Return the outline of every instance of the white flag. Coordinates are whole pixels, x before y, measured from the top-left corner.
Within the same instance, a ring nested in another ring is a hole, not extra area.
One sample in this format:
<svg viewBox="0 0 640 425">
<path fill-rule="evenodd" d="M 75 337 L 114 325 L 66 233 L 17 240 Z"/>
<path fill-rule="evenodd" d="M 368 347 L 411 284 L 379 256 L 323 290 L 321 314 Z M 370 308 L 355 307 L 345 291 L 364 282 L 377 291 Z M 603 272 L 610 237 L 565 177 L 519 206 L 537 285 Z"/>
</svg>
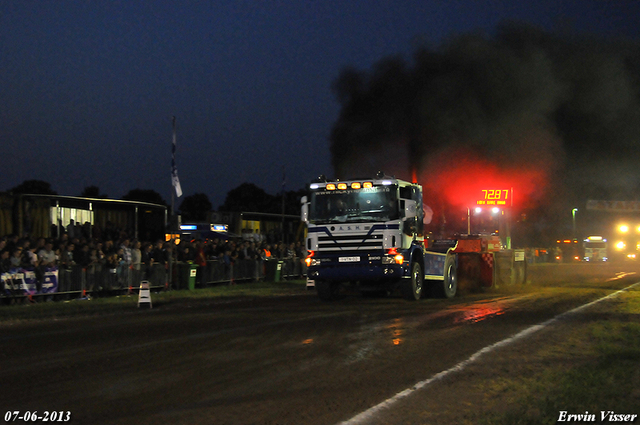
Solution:
<svg viewBox="0 0 640 425">
<path fill-rule="evenodd" d="M 173 169 L 171 179 L 172 177 L 172 185 L 174 186 L 176 193 L 177 197 L 181 197 L 182 195 L 182 191 L 177 173 L 177 169 Z"/>
<path fill-rule="evenodd" d="M 171 174 L 172 184 L 176 191 L 177 198 L 182 196 L 182 191 L 179 180 L 177 172 L 177 168 L 175 162 L 176 140 L 176 121 L 174 116 L 173 118 L 173 129 L 172 152 L 172 163 Z"/>
</svg>

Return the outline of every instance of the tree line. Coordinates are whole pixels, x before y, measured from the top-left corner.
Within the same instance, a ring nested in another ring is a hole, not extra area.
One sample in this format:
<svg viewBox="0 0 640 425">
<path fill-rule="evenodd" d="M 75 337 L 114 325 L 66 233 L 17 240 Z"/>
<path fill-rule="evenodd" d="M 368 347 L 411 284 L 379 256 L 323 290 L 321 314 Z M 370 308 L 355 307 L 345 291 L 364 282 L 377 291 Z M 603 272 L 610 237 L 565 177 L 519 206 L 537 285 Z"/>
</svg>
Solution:
<svg viewBox="0 0 640 425">
<path fill-rule="evenodd" d="M 252 183 L 243 183 L 227 193 L 224 203 L 217 208 L 219 212 L 253 212 L 296 215 L 300 213 L 300 198 L 306 194 L 306 190 L 288 191 L 275 195 L 268 194 L 265 190 Z M 207 220 L 208 213 L 214 209 L 207 195 L 202 192 L 184 197 L 177 209 L 185 221 L 200 221 Z M 50 183 L 40 180 L 27 180 L 8 191 L 14 194 L 32 194 L 59 195 L 52 188 Z M 158 192 L 148 189 L 136 189 L 131 190 L 122 196 L 121 200 L 145 202 L 167 206 L 167 203 Z M 78 196 L 88 198 L 107 199 L 107 195 L 101 192 L 98 186 L 92 185 L 85 188 Z"/>
</svg>

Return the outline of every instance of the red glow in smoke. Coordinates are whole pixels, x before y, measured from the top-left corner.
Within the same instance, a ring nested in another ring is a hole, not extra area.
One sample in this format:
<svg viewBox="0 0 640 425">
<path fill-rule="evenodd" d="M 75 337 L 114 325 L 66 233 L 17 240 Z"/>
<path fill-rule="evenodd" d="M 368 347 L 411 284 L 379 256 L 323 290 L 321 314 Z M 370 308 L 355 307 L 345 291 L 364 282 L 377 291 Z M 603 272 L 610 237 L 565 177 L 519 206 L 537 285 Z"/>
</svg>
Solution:
<svg viewBox="0 0 640 425">
<path fill-rule="evenodd" d="M 470 154 L 453 153 L 449 151 L 440 155 L 421 170 L 419 181 L 428 192 L 440 194 L 449 205 L 465 207 L 473 207 L 483 194 L 484 189 L 513 189 L 513 206 L 517 208 L 525 207 L 534 198 L 538 198 L 544 191 L 547 185 L 548 178 L 546 170 L 534 165 L 508 164 L 504 166 L 499 166 L 488 159 L 476 157 Z"/>
</svg>

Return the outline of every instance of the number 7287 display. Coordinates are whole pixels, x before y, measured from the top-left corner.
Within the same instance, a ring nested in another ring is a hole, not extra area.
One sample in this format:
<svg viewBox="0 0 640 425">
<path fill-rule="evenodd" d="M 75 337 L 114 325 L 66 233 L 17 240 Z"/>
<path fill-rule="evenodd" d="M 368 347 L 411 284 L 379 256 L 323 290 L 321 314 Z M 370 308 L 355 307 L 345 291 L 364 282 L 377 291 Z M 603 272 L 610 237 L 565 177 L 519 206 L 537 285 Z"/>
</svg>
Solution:
<svg viewBox="0 0 640 425">
<path fill-rule="evenodd" d="M 503 189 L 496 188 L 492 189 L 482 189 L 479 198 L 476 202 L 476 205 L 507 206 L 512 206 L 513 201 L 512 198 L 512 193 L 513 189 Z"/>
</svg>

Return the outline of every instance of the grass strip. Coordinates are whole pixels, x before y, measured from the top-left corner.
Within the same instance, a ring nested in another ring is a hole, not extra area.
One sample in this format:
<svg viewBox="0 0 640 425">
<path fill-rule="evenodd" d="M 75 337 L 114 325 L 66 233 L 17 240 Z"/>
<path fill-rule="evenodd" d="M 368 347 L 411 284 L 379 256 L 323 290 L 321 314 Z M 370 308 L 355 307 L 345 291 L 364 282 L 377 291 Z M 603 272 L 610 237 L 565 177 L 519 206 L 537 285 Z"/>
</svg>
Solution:
<svg viewBox="0 0 640 425">
<path fill-rule="evenodd" d="M 584 420 L 577 422 L 602 423 L 602 413 L 612 411 L 618 414 L 640 414 L 640 292 L 622 295 L 623 300 L 611 303 L 616 309 L 612 312 L 601 312 L 586 316 L 586 323 L 577 324 L 560 346 L 541 348 L 537 351 L 534 362 L 536 371 L 524 377 L 503 376 L 485 384 L 487 388 L 498 388 L 504 400 L 500 409 L 495 402 L 490 410 L 472 416 L 472 422 L 487 425 L 507 425 L 552 424 L 561 423 L 561 413 L 587 415 Z M 638 415 L 633 422 L 640 422 Z"/>
<path fill-rule="evenodd" d="M 138 293 L 130 295 L 99 297 L 75 298 L 64 301 L 52 301 L 46 302 L 42 299 L 35 303 L 28 303 L 0 306 L 0 323 L 7 324 L 25 321 L 66 318 L 80 316 L 95 316 L 130 311 L 138 304 Z M 306 280 L 288 280 L 277 282 L 251 282 L 232 285 L 227 284 L 192 290 L 177 290 L 152 292 L 152 303 L 154 307 L 185 302 L 213 302 L 227 300 L 260 297 L 299 295 L 306 293 Z"/>
</svg>

